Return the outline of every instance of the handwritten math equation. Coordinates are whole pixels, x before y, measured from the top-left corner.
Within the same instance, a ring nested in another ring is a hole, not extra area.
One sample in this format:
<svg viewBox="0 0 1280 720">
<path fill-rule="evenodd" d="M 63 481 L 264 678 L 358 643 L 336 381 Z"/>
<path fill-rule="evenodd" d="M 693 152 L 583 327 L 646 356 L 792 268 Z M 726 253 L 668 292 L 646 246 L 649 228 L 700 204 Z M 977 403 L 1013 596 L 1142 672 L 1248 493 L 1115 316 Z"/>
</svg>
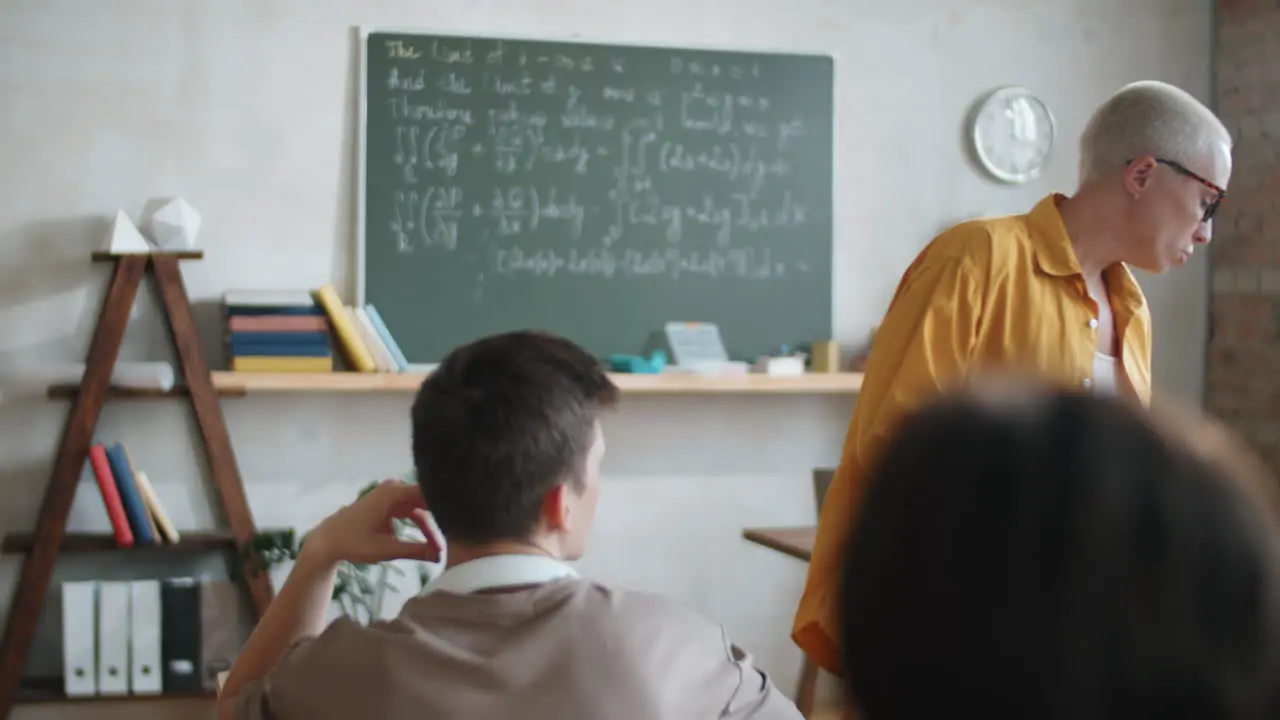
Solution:
<svg viewBox="0 0 1280 720">
<path fill-rule="evenodd" d="M 500 41 L 477 51 L 470 40 L 395 40 L 369 48 L 390 60 L 379 105 L 366 110 L 390 122 L 392 136 L 386 140 L 395 174 L 385 235 L 400 254 L 467 252 L 484 260 L 479 272 L 491 276 L 638 278 L 654 276 L 762 280 L 810 271 L 797 240 L 815 232 L 813 209 L 830 199 L 805 195 L 805 160 L 814 152 L 810 135 L 830 118 L 806 118 L 785 93 L 770 95 L 757 61 L 715 61 L 672 53 L 661 72 L 630 67 L 628 59 L 586 49 L 573 53 L 539 51 L 536 46 Z M 829 191 L 829 181 L 807 184 Z"/>
</svg>

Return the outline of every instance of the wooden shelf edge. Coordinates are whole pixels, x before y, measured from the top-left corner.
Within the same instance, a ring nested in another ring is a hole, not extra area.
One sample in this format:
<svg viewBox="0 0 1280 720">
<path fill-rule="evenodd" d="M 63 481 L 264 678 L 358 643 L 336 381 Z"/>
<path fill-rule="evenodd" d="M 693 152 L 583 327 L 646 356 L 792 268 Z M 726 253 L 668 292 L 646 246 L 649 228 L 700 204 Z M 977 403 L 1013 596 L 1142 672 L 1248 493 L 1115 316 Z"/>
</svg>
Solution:
<svg viewBox="0 0 1280 720">
<path fill-rule="evenodd" d="M 854 394 L 860 392 L 863 375 L 857 372 L 837 373 L 810 373 L 799 377 L 771 376 L 758 374 L 717 376 L 670 373 L 658 374 L 610 374 L 611 378 L 626 395 L 831 395 Z M 418 390 L 426 375 L 422 373 L 369 373 L 347 372 L 315 373 L 259 373 L 216 371 L 210 374 L 217 395 L 225 397 L 240 397 L 249 394 L 412 393 Z M 107 392 L 110 399 L 148 399 L 185 397 L 189 395 L 189 388 L 179 386 L 167 391 L 156 389 L 113 387 Z M 72 400 L 80 390 L 78 385 L 59 384 L 47 388 L 47 398 L 57 400 Z"/>
<path fill-rule="evenodd" d="M 43 677 L 39 678 L 23 678 L 13 698 L 15 704 L 80 704 L 104 702 L 112 703 L 199 700 L 214 700 L 217 696 L 216 692 L 211 690 L 150 694 L 67 696 L 64 691 L 62 677 Z"/>
<path fill-rule="evenodd" d="M 163 544 L 122 547 L 117 545 L 113 533 L 85 533 L 67 532 L 58 551 L 65 553 L 85 553 L 115 551 L 130 552 L 192 553 L 196 552 L 234 549 L 238 543 L 230 530 L 180 531 L 180 541 L 176 544 Z M 0 542 L 0 553 L 28 554 L 34 548 L 35 535 L 30 532 L 6 534 Z M 271 533 L 272 529 L 259 529 L 258 533 Z"/>
<path fill-rule="evenodd" d="M 182 398 L 190 395 L 190 389 L 184 386 L 178 386 L 168 390 L 145 388 L 113 387 L 108 389 L 107 397 L 111 399 L 119 399 L 124 400 L 133 399 Z M 74 384 L 59 384 L 48 387 L 46 394 L 47 398 L 53 400 L 66 400 L 73 399 L 79 391 L 79 386 Z M 224 396 L 235 396 L 245 394 L 232 388 L 218 390 L 218 394 Z"/>
<path fill-rule="evenodd" d="M 190 392 L 184 387 L 176 387 L 170 390 L 118 387 L 110 387 L 108 391 L 108 397 L 114 399 L 126 399 L 133 398 L 137 399 L 187 396 Z M 46 394 L 49 399 L 73 399 L 79 391 L 80 386 L 75 384 L 59 384 L 48 387 Z"/>
<path fill-rule="evenodd" d="M 745 395 L 813 395 L 856 394 L 861 390 L 863 373 L 844 372 L 840 373 L 812 373 L 796 377 L 774 376 L 755 374 L 736 376 L 715 376 L 672 373 L 656 374 L 610 374 L 611 378 L 625 394 L 672 395 L 736 394 Z M 211 373 L 214 387 L 223 395 L 241 395 L 281 393 L 415 393 L 427 375 L 420 373 L 369 373 L 347 372 L 317 373 L 252 373 L 220 371 Z"/>
<path fill-rule="evenodd" d="M 810 395 L 855 394 L 861 389 L 862 373 L 811 373 L 792 377 L 757 374 L 717 376 L 674 373 L 659 374 L 610 374 L 611 378 L 625 394 L 676 395 L 729 394 L 758 395 Z"/>
<path fill-rule="evenodd" d="M 172 257 L 178 259 L 203 259 L 204 255 L 203 250 L 179 250 L 175 251 L 154 250 L 144 253 L 114 253 L 106 251 L 95 251 L 91 253 L 91 261 L 96 262 L 106 262 L 125 257 L 140 256 L 155 256 Z"/>
<path fill-rule="evenodd" d="M 789 527 L 745 528 L 742 533 L 744 539 L 791 557 L 808 562 L 811 557 L 818 528 L 810 526 Z"/>
</svg>

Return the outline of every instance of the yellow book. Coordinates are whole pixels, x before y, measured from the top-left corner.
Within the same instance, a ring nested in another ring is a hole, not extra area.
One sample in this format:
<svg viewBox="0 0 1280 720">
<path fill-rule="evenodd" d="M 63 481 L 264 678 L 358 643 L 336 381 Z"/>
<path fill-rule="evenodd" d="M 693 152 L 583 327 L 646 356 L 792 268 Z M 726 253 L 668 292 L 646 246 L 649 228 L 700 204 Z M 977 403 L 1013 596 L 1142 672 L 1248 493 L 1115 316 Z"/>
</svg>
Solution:
<svg viewBox="0 0 1280 720">
<path fill-rule="evenodd" d="M 328 357 L 286 356 L 239 356 L 231 359 L 231 370 L 237 372 L 331 372 L 333 368 L 332 358 Z"/>
<path fill-rule="evenodd" d="M 377 372 L 377 366 L 370 351 L 362 341 L 334 288 L 331 284 L 326 284 L 313 292 L 316 300 L 327 316 L 337 337 L 338 343 L 347 361 L 353 369 L 359 372 Z"/>
<path fill-rule="evenodd" d="M 144 503 L 149 509 L 154 523 L 158 528 L 157 539 L 163 537 L 169 544 L 177 544 L 180 540 L 180 536 L 160 502 L 158 497 L 144 472 L 137 471 L 135 467 L 134 476 Z"/>
</svg>

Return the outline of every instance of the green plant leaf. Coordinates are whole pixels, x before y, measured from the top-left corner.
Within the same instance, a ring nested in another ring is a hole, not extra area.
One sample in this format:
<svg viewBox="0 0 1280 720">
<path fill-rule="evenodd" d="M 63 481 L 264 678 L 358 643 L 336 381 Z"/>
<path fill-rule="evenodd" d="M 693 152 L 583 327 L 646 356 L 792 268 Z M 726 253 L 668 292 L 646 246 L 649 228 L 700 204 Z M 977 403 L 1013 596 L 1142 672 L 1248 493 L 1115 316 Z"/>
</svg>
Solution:
<svg viewBox="0 0 1280 720">
<path fill-rule="evenodd" d="M 404 577 L 409 574 L 397 563 L 344 563 L 339 565 L 331 600 L 336 603 L 343 614 L 354 621 L 366 624 L 378 618 L 381 608 L 373 605 L 381 604 L 387 590 L 399 593 L 399 589 L 391 580 L 391 576 Z M 268 571 L 274 566 L 287 561 L 296 560 L 311 533 L 299 535 L 294 528 L 260 532 L 240 548 L 237 559 L 253 575 Z M 391 527 L 396 537 L 406 540 L 422 540 L 422 534 L 413 522 L 396 518 Z M 431 578 L 429 567 L 426 563 L 414 563 L 414 570 L 421 586 L 428 584 Z M 372 481 L 361 488 L 357 495 L 357 500 L 378 487 L 380 481 Z"/>
</svg>

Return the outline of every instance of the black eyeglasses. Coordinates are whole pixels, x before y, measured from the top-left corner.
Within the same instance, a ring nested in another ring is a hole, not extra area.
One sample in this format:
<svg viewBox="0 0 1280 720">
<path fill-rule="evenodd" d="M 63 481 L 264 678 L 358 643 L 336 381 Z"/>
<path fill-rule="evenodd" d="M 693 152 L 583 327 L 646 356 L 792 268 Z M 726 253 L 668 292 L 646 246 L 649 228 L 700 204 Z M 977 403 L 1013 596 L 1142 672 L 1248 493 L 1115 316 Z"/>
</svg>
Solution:
<svg viewBox="0 0 1280 720">
<path fill-rule="evenodd" d="M 1216 196 L 1205 209 L 1202 218 L 1202 222 L 1208 222 L 1213 218 L 1222 200 L 1227 194 L 1226 190 L 1186 167 L 1177 161 L 1161 158 L 1155 158 L 1155 162 L 1162 164 L 1185 176 L 1194 180 L 1214 191 Z"/>
</svg>

